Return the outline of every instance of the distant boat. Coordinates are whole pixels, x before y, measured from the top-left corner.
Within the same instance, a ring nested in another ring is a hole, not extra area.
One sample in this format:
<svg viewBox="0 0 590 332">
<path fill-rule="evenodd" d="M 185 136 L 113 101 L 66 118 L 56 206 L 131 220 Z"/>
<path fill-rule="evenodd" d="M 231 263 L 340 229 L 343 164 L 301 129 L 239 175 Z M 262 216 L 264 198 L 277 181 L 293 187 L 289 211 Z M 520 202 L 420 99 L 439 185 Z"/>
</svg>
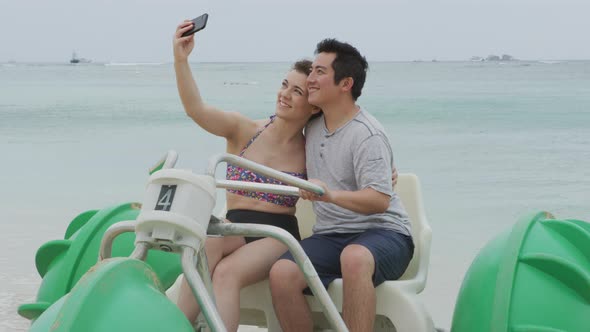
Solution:
<svg viewBox="0 0 590 332">
<path fill-rule="evenodd" d="M 86 63 L 90 63 L 91 61 L 91 60 L 83 58 L 78 58 L 75 52 L 73 52 L 72 57 L 70 61 L 71 64 Z"/>
</svg>

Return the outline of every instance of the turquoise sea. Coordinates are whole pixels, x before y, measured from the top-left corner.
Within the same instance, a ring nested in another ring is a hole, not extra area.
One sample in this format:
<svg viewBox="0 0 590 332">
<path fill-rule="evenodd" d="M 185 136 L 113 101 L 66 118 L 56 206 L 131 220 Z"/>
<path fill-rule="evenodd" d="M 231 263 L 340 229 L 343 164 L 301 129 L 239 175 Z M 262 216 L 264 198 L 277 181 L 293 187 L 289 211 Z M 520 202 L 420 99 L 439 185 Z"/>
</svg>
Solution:
<svg viewBox="0 0 590 332">
<path fill-rule="evenodd" d="M 416 173 L 421 179 L 426 211 L 433 230 L 432 256 L 427 287 L 421 296 L 438 327 L 450 328 L 454 304 L 464 273 L 480 248 L 492 238 L 513 225 L 521 215 L 545 209 L 560 218 L 590 219 L 590 61 L 517 62 L 420 62 L 372 63 L 367 83 L 359 103 L 384 124 L 393 143 L 397 167 L 402 172 Z M 202 172 L 209 156 L 224 151 L 224 140 L 205 133 L 185 116 L 176 91 L 172 64 L 100 64 L 78 65 L 39 64 L 0 64 L 0 204 L 2 208 L 0 266 L 0 331 L 23 331 L 29 325 L 15 313 L 19 304 L 33 301 L 40 280 L 34 266 L 34 255 L 40 244 L 62 237 L 68 224 L 78 213 L 124 202 L 141 201 L 149 167 L 171 148 L 179 153 L 179 167 Z M 256 119 L 273 114 L 276 92 L 289 63 L 194 63 L 193 68 L 206 101 L 225 110 L 234 110 Z"/>
</svg>

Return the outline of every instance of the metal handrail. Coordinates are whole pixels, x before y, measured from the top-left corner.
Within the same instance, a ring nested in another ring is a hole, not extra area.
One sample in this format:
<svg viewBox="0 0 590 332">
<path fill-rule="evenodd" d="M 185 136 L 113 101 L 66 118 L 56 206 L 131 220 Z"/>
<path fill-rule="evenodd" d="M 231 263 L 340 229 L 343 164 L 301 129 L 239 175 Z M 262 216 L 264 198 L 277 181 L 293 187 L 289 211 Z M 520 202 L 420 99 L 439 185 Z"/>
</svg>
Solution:
<svg viewBox="0 0 590 332">
<path fill-rule="evenodd" d="M 231 154 L 224 153 L 215 156 L 210 159 L 207 175 L 212 177 L 215 181 L 217 188 L 256 191 L 263 191 L 272 193 L 292 195 L 299 195 L 299 188 L 321 195 L 325 194 L 323 188 L 315 184 Z M 287 246 L 304 275 L 310 289 L 324 308 L 328 320 L 336 331 L 348 331 L 337 309 L 309 259 L 296 239 L 288 232 L 280 228 L 268 225 L 225 223 L 211 215 L 207 228 L 207 235 L 235 235 L 265 237 L 270 237 L 278 240 Z M 202 310 L 207 323 L 212 331 L 227 331 L 216 309 L 206 257 L 203 249 L 197 250 L 184 244 L 179 246 L 182 257 L 181 261 L 184 274 Z M 241 167 L 250 169 L 260 174 L 277 179 L 290 186 L 224 180 L 215 180 L 215 170 L 220 162 L 227 162 Z M 99 261 L 110 257 L 114 238 L 122 233 L 135 231 L 137 221 L 125 221 L 113 225 L 107 229 L 102 239 L 99 257 Z M 130 257 L 136 259 L 145 260 L 148 251 L 153 244 L 145 241 L 136 242 L 136 247 Z M 172 151 L 156 166 L 160 169 L 172 168 L 176 162 L 177 154 Z M 167 223 L 174 227 L 168 220 Z"/>
</svg>

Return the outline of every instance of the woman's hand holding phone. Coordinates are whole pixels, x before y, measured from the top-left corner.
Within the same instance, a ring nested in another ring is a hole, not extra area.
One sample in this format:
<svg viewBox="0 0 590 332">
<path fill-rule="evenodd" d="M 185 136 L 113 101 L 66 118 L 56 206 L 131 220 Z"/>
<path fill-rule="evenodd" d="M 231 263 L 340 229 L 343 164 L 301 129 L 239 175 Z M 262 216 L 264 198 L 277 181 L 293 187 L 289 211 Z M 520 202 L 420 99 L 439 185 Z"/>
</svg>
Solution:
<svg viewBox="0 0 590 332">
<path fill-rule="evenodd" d="M 178 25 L 175 33 L 173 43 L 174 57 L 175 61 L 185 61 L 194 48 L 194 35 L 190 35 L 185 37 L 182 36 L 185 32 L 190 30 L 193 28 L 193 24 L 191 20 L 187 20 Z"/>
<path fill-rule="evenodd" d="M 195 33 L 205 28 L 207 23 L 208 18 L 208 14 L 204 14 L 192 20 L 186 20 L 179 25 L 178 26 L 174 36 L 174 53 L 175 61 L 185 61 L 194 48 L 194 33 Z"/>
<path fill-rule="evenodd" d="M 190 21 L 193 23 L 192 29 L 191 29 L 187 31 L 182 34 L 182 38 L 193 34 L 204 29 L 206 26 L 208 19 L 208 14 L 206 13 Z"/>
</svg>

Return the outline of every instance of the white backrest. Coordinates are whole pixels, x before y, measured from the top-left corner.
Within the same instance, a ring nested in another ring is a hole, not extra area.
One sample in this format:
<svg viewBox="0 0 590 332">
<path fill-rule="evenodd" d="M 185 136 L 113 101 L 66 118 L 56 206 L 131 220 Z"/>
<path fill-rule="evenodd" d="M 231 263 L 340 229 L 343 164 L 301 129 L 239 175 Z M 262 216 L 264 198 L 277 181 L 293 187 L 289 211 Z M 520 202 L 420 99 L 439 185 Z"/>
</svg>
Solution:
<svg viewBox="0 0 590 332">
<path fill-rule="evenodd" d="M 412 227 L 411 231 L 415 246 L 414 255 L 410 264 L 400 279 L 403 280 L 417 279 L 422 284 L 420 291 L 424 288 L 426 281 L 429 263 L 432 232 L 425 214 L 419 179 L 415 174 L 407 173 L 399 175 L 397 184 L 395 187 L 395 191 L 399 196 L 408 214 Z"/>
<path fill-rule="evenodd" d="M 306 238 L 312 235 L 313 231 L 312 230 L 316 222 L 316 218 L 311 201 L 299 199 L 296 206 L 296 217 L 297 217 L 300 234 L 302 239 Z"/>
<path fill-rule="evenodd" d="M 426 281 L 430 256 L 431 230 L 425 214 L 420 186 L 419 179 L 415 174 L 407 173 L 403 173 L 398 175 L 398 182 L 394 189 L 399 196 L 408 214 L 412 228 L 411 232 L 413 237 L 415 246 L 414 255 L 410 264 L 400 279 L 401 280 L 416 280 L 420 285 L 419 292 L 424 288 Z M 316 221 L 311 202 L 300 199 L 297 204 L 297 210 L 296 215 L 298 219 L 300 233 L 303 239 L 312 234 L 312 228 Z"/>
</svg>

